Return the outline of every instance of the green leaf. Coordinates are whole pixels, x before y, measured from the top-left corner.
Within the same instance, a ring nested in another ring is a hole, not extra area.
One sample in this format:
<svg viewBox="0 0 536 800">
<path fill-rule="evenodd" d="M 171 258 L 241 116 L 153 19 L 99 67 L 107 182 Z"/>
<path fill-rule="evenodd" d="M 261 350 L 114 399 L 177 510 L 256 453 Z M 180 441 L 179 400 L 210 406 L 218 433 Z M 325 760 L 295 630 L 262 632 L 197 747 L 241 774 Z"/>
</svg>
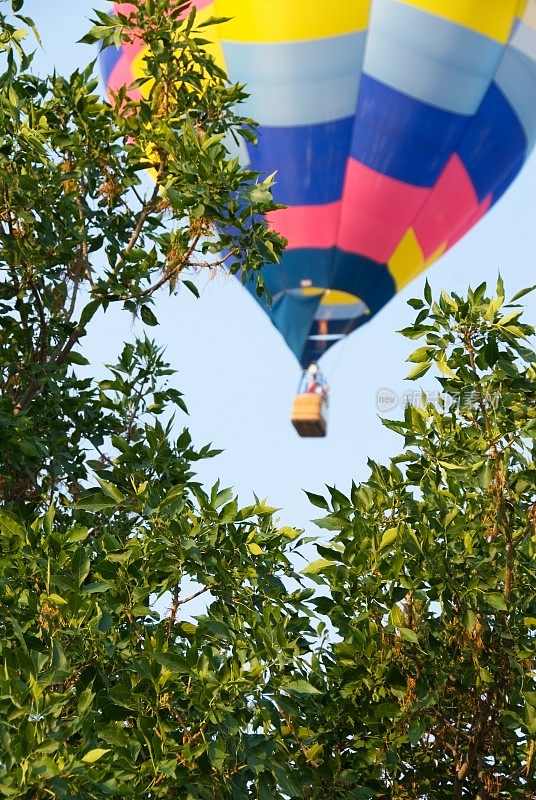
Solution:
<svg viewBox="0 0 536 800">
<path fill-rule="evenodd" d="M 80 526 L 75 526 L 68 531 L 66 541 L 69 543 L 75 543 L 80 541 L 84 541 L 88 535 L 88 528 Z"/>
<path fill-rule="evenodd" d="M 220 512 L 219 519 L 220 523 L 224 524 L 228 524 L 234 522 L 236 518 L 238 511 L 238 503 L 236 498 L 230 502 L 225 505 Z"/>
<path fill-rule="evenodd" d="M 278 534 L 288 539 L 293 540 L 297 538 L 301 535 L 301 531 L 291 527 L 287 526 L 283 526 L 283 527 L 277 530 Z"/>
<path fill-rule="evenodd" d="M 415 745 L 421 738 L 425 732 L 427 727 L 426 720 L 422 718 L 417 720 L 412 721 L 409 727 L 408 732 L 408 739 L 411 744 Z"/>
<path fill-rule="evenodd" d="M 231 501 L 233 497 L 233 492 L 232 488 L 227 488 L 222 490 L 216 491 L 215 495 L 213 489 L 213 495 L 211 498 L 211 504 L 213 508 L 217 509 Z"/>
<path fill-rule="evenodd" d="M 272 759 L 270 763 L 271 770 L 279 785 L 283 793 L 289 797 L 302 798 L 303 796 L 303 791 L 302 787 L 294 776 L 292 766 L 284 762 L 279 762 L 274 759 Z"/>
<path fill-rule="evenodd" d="M 324 558 L 320 558 L 308 564 L 305 568 L 301 570 L 301 573 L 305 575 L 316 575 L 324 571 L 328 567 L 334 566 L 334 562 Z"/>
<path fill-rule="evenodd" d="M 419 641 L 416 633 L 412 630 L 405 627 L 398 627 L 397 629 L 402 639 L 406 641 L 411 643 L 418 644 Z"/>
<path fill-rule="evenodd" d="M 507 606 L 505 598 L 503 595 L 497 592 L 485 593 L 484 597 L 485 601 L 496 610 L 501 611 L 507 611 Z"/>
<path fill-rule="evenodd" d="M 517 318 L 523 313 L 523 309 L 515 309 L 505 315 L 499 319 L 497 323 L 496 323 L 498 327 L 502 327 L 506 325 L 510 322 Z"/>
<path fill-rule="evenodd" d="M 218 772 L 222 771 L 225 763 L 226 755 L 225 745 L 222 740 L 218 740 L 209 742 L 207 751 L 209 759 L 212 765 Z"/>
<path fill-rule="evenodd" d="M 404 626 L 405 617 L 399 606 L 395 604 L 391 609 L 389 616 L 392 625 L 399 628 Z"/>
<path fill-rule="evenodd" d="M 276 795 L 268 779 L 265 775 L 261 775 L 258 782 L 258 800 L 277 800 Z"/>
<path fill-rule="evenodd" d="M 352 800 L 371 800 L 377 796 L 376 790 L 371 789 L 367 787 L 360 787 L 352 790 Z"/>
<path fill-rule="evenodd" d="M 57 606 L 67 605 L 67 600 L 55 593 L 50 593 L 47 597 L 47 599 L 54 603 Z M 43 599 L 45 596 L 42 595 L 41 598 Z"/>
<path fill-rule="evenodd" d="M 200 219 L 204 216 L 206 212 L 206 208 L 204 204 L 200 203 L 190 209 L 190 217 L 195 220 Z"/>
<path fill-rule="evenodd" d="M 407 327 L 398 331 L 396 331 L 408 339 L 414 340 L 422 338 L 431 330 L 429 326 L 419 325 L 412 325 L 414 326 Z"/>
<path fill-rule="evenodd" d="M 102 581 L 98 581 L 86 585 L 83 587 L 82 592 L 84 594 L 88 594 L 103 593 L 114 587 L 114 584 L 107 582 Z"/>
<path fill-rule="evenodd" d="M 455 508 L 449 511 L 445 516 L 444 521 L 444 525 L 445 529 L 449 526 L 452 521 L 458 516 L 460 512 L 459 509 Z"/>
<path fill-rule="evenodd" d="M 444 306 L 452 311 L 456 311 L 456 304 L 452 297 L 446 292 L 443 288 L 441 291 L 440 300 L 443 302 Z"/>
<path fill-rule="evenodd" d="M 52 642 L 52 667 L 55 669 L 65 670 L 68 669 L 68 663 L 67 658 L 58 640 L 54 639 Z"/>
<path fill-rule="evenodd" d="M 90 685 L 81 692 L 78 698 L 77 705 L 77 712 L 80 717 L 82 715 L 91 708 L 95 696 Z"/>
<path fill-rule="evenodd" d="M 484 318 L 486 321 L 493 322 L 496 314 L 503 304 L 504 296 L 492 299 L 489 303 L 486 311 L 484 315 Z"/>
<path fill-rule="evenodd" d="M 89 574 L 91 566 L 91 560 L 83 547 L 79 547 L 75 552 L 72 559 L 71 566 L 73 577 L 77 586 L 81 586 L 81 585 Z"/>
<path fill-rule="evenodd" d="M 184 200 L 183 195 L 178 191 L 172 187 L 167 187 L 165 190 L 165 195 L 169 200 L 171 204 L 174 209 L 178 209 L 182 208 Z"/>
<path fill-rule="evenodd" d="M 18 522 L 16 517 L 10 513 L 0 509 L 0 529 L 5 533 L 17 536 L 23 540 L 26 534 L 26 533 L 23 527 Z"/>
<path fill-rule="evenodd" d="M 464 626 L 469 633 L 472 633 L 475 629 L 478 621 L 477 616 L 473 610 L 466 609 L 462 616 L 462 622 Z"/>
<path fill-rule="evenodd" d="M 447 361 L 446 352 L 441 352 L 437 358 L 436 362 L 439 369 L 442 374 L 453 379 L 458 380 L 458 377 L 454 371 L 448 366 Z"/>
<path fill-rule="evenodd" d="M 512 297 L 510 301 L 511 303 L 515 302 L 528 294 L 532 292 L 536 289 L 536 284 L 531 286 L 523 289 L 518 292 Z"/>
<path fill-rule="evenodd" d="M 536 734 L 536 710 L 531 704 L 527 703 L 525 707 L 525 723 L 528 729 L 531 734 Z"/>
<path fill-rule="evenodd" d="M 424 362 L 416 364 L 416 366 L 412 368 L 406 377 L 407 380 L 414 380 L 426 374 L 432 365 L 432 361 L 424 361 Z"/>
<path fill-rule="evenodd" d="M 66 363 L 71 364 L 81 365 L 82 366 L 86 366 L 90 364 L 89 360 L 81 354 L 72 350 L 66 358 Z"/>
<path fill-rule="evenodd" d="M 191 281 L 183 278 L 182 283 L 195 297 L 199 299 L 200 298 L 200 294 L 198 289 L 196 285 Z"/>
<path fill-rule="evenodd" d="M 153 327 L 158 325 L 158 321 L 155 315 L 151 309 L 147 305 L 143 305 L 140 312 L 141 318 L 144 323 L 149 326 Z"/>
<path fill-rule="evenodd" d="M 288 692 L 300 695 L 318 695 L 323 693 L 307 681 L 303 679 L 299 679 L 287 684 L 282 685 L 280 688 Z"/>
<path fill-rule="evenodd" d="M 421 364 L 423 362 L 430 360 L 431 350 L 429 347 L 421 347 L 411 353 L 409 357 L 406 359 L 408 362 Z"/>
<path fill-rule="evenodd" d="M 76 503 L 74 507 L 77 509 L 84 510 L 96 513 L 105 510 L 115 508 L 117 507 L 118 503 L 102 493 L 93 493 L 86 496 Z"/>
<path fill-rule="evenodd" d="M 98 482 L 103 490 L 105 495 L 120 503 L 125 499 L 124 495 L 111 483 L 103 479 L 96 475 Z"/>
<path fill-rule="evenodd" d="M 86 763 L 91 764 L 95 763 L 107 753 L 110 752 L 110 748 L 106 749 L 100 748 L 96 748 L 89 751 L 82 757 L 82 761 Z"/>
<path fill-rule="evenodd" d="M 457 464 L 440 460 L 439 459 L 437 463 L 445 469 L 453 471 L 464 471 L 465 467 L 462 465 Z"/>
<path fill-rule="evenodd" d="M 329 505 L 327 501 L 323 496 L 310 492 L 305 491 L 305 493 L 312 504 L 313 505 L 324 510 L 329 511 Z"/>
<path fill-rule="evenodd" d="M 384 532 L 381 539 L 378 549 L 380 551 L 392 544 L 396 539 L 398 535 L 398 528 L 390 528 Z"/>
<path fill-rule="evenodd" d="M 45 533 L 49 536 L 51 535 L 56 511 L 54 503 L 51 503 L 46 512 L 43 518 L 43 522 Z"/>
<path fill-rule="evenodd" d="M 321 528 L 333 531 L 337 531 L 341 530 L 348 525 L 347 520 L 342 519 L 334 515 L 329 515 L 323 518 L 315 519 L 311 520 L 315 525 Z"/>
<path fill-rule="evenodd" d="M 490 463 L 486 460 L 476 471 L 476 475 L 478 484 L 482 489 L 487 490 L 490 486 L 492 482 L 493 476 L 492 469 Z"/>
<path fill-rule="evenodd" d="M 182 655 L 173 653 L 158 653 L 153 656 L 155 661 L 173 672 L 182 673 L 188 673 L 191 671 L 191 667 Z"/>
<path fill-rule="evenodd" d="M 483 667 L 480 667 L 478 671 L 479 675 L 481 679 L 484 683 L 493 683 L 495 679 L 494 678 L 493 674 L 487 669 Z"/>
<path fill-rule="evenodd" d="M 97 311 L 101 306 L 101 300 L 92 300 L 84 307 L 81 313 L 78 325 L 78 327 L 83 329 L 87 324 L 93 317 Z"/>
<path fill-rule="evenodd" d="M 395 718 L 399 715 L 400 708 L 397 703 L 393 702 L 382 702 L 377 705 L 374 710 L 374 716 L 376 719 Z"/>
<path fill-rule="evenodd" d="M 251 205 L 263 205 L 271 203 L 271 194 L 266 181 L 252 186 L 247 193 L 247 197 Z"/>
</svg>

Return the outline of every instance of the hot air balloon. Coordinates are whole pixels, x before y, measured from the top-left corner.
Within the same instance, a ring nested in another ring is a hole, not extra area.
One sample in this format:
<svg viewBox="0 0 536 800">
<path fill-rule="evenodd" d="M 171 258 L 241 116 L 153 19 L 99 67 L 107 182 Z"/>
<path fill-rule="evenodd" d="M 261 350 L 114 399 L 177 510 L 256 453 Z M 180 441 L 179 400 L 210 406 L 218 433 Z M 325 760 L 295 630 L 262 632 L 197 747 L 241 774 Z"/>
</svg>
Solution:
<svg viewBox="0 0 536 800">
<path fill-rule="evenodd" d="M 246 84 L 250 96 L 241 111 L 259 122 L 259 147 L 248 146 L 243 162 L 259 172 L 277 172 L 274 199 L 287 207 L 269 214 L 269 223 L 289 240 L 280 264 L 265 267 L 263 278 L 274 302 L 259 301 L 304 369 L 336 343 L 374 316 L 398 291 L 439 257 L 477 223 L 506 190 L 525 163 L 536 139 L 536 0 L 333 0 L 327 5 L 321 0 L 198 0 L 194 4 L 203 17 L 214 15 L 232 18 L 218 27 L 217 56 L 225 65 L 231 80 Z M 133 45 L 118 51 L 104 50 L 104 73 L 112 89 L 133 81 L 141 53 Z"/>
</svg>

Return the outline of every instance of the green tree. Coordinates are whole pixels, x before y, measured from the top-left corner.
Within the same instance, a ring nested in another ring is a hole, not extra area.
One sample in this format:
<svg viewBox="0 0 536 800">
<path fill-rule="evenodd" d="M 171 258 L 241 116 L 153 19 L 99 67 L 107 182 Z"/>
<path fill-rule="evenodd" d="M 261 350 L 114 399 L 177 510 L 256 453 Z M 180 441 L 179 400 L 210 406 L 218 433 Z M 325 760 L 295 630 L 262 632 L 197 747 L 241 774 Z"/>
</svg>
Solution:
<svg viewBox="0 0 536 800">
<path fill-rule="evenodd" d="M 240 117 L 234 107 L 245 96 L 241 87 L 228 85 L 225 76 L 203 49 L 204 37 L 193 14 L 180 21 L 188 3 L 145 2 L 130 16 L 110 17 L 102 13 L 86 40 L 106 44 L 128 42 L 141 34 L 148 51 L 141 80 L 121 91 L 110 106 L 97 97 L 93 65 L 66 78 L 55 75 L 42 79 L 28 72 L 32 62 L 21 46 L 31 21 L 22 16 L 12 21 L 0 15 L 5 68 L 0 78 L 0 237 L 2 280 L 0 284 L 0 418 L 2 426 L 0 493 L 4 500 L 43 509 L 61 490 L 68 498 L 87 475 L 85 446 L 101 447 L 105 438 L 118 433 L 115 415 L 103 414 L 94 383 L 77 377 L 73 366 L 87 363 L 79 348 L 80 339 L 111 303 L 117 303 L 149 327 L 157 324 L 152 301 L 159 289 L 198 291 L 188 275 L 203 268 L 213 270 L 232 260 L 231 271 L 257 279 L 259 293 L 263 290 L 259 267 L 279 255 L 283 241 L 266 227 L 262 214 L 274 207 L 270 191 L 271 180 L 241 169 L 224 142 L 255 137 L 250 120 Z M 22 6 L 21 0 L 12 0 L 14 11 Z"/>
<path fill-rule="evenodd" d="M 194 15 L 178 20 L 187 3 L 151 2 L 140 4 L 134 17 L 100 16 L 87 41 L 121 42 L 143 29 L 148 50 L 140 100 L 133 101 L 123 91 L 110 106 L 98 98 L 91 66 L 68 77 L 36 77 L 21 44 L 33 23 L 19 14 L 22 0 L 12 0 L 13 16 L 0 15 L 4 71 L 0 76 L 0 673 L 0 796 L 12 798 L 217 798 L 275 797 L 299 791 L 291 761 L 298 734 L 286 727 L 278 711 L 278 695 L 302 697 L 315 691 L 307 681 L 310 626 L 306 591 L 295 580 L 288 590 L 284 580 L 295 575 L 288 556 L 298 532 L 278 525 L 265 501 L 241 509 L 231 491 L 216 485 L 206 493 L 194 478 L 193 462 L 215 454 L 208 446 L 196 451 L 186 430 L 177 436 L 175 417 L 187 410 L 160 349 L 146 337 L 126 344 L 108 379 L 98 382 L 80 372 L 87 363 L 79 345 L 90 325 L 106 324 L 106 310 L 116 302 L 151 328 L 157 325 L 152 299 L 159 290 L 197 289 L 187 276 L 194 270 L 220 268 L 228 250 L 244 279 L 279 254 L 283 241 L 266 227 L 262 214 L 273 207 L 269 181 L 242 169 L 228 151 L 225 137 L 254 137 L 250 122 L 234 110 L 244 91 L 232 85 L 202 49 L 203 37 Z M 206 612 L 193 618 L 189 609 L 198 595 L 205 599 Z"/>
<path fill-rule="evenodd" d="M 408 360 L 414 364 L 409 377 L 417 379 L 435 365 L 439 373 L 440 401 L 407 406 L 403 420 L 383 423 L 404 438 L 404 451 L 386 466 L 370 462 L 370 480 L 352 488 L 349 498 L 333 488 L 329 500 L 311 494 L 312 503 L 330 512 L 317 524 L 336 533 L 329 545 L 318 548 L 321 558 L 304 570 L 323 587 L 323 595 L 314 602 L 319 613 L 327 617 L 335 634 L 318 654 L 313 682 L 321 691 L 308 706 L 319 752 L 312 796 L 441 800 L 536 797 L 536 578 L 534 560 L 536 552 L 536 356 L 528 340 L 535 330 L 521 321 L 520 293 L 506 306 L 501 280 L 495 297 L 487 298 L 485 283 L 463 298 L 445 293 L 434 303 L 427 285 L 424 299 L 410 302 L 419 311 L 415 324 L 401 333 L 424 343 Z"/>
</svg>

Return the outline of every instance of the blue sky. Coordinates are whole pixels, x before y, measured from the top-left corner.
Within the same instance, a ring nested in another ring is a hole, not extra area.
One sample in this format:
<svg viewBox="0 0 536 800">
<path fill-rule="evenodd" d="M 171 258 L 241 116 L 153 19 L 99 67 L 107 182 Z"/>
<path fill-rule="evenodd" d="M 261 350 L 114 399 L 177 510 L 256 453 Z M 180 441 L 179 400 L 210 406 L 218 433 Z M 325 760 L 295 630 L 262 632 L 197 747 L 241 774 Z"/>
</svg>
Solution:
<svg viewBox="0 0 536 800">
<path fill-rule="evenodd" d="M 400 451 L 402 440 L 382 427 L 377 406 L 377 392 L 385 388 L 400 396 L 406 391 L 438 389 L 432 377 L 425 376 L 419 384 L 403 382 L 408 369 L 405 359 L 414 347 L 394 331 L 411 324 L 415 313 L 405 302 L 411 297 L 422 296 L 424 276 L 419 277 L 368 324 L 329 351 L 322 363 L 332 390 L 327 439 L 299 439 L 289 421 L 290 408 L 300 373 L 296 361 L 259 307 L 235 279 L 223 275 L 208 282 L 200 276 L 201 300 L 196 300 L 186 289 L 173 298 L 161 297 L 156 311 L 162 326 L 150 331 L 167 350 L 167 358 L 178 372 L 175 384 L 184 394 L 191 415 L 185 419 L 198 446 L 210 441 L 225 453 L 199 467 L 199 474 L 208 485 L 220 477 L 223 485 L 233 485 L 246 505 L 253 491 L 281 509 L 280 515 L 285 524 L 304 526 L 317 515 L 301 490 L 321 492 L 325 483 L 346 490 L 352 482 L 367 478 L 367 457 L 383 461 Z M 487 279 L 493 286 L 500 271 L 509 295 L 536 281 L 536 156 L 534 152 L 522 172 L 501 200 L 470 233 L 426 273 L 435 295 L 443 288 L 461 293 Z M 69 72 L 96 57 L 94 49 L 75 43 L 88 30 L 92 7 L 108 8 L 103 0 L 62 0 L 27 0 L 23 10 L 37 21 L 44 45 L 35 57 L 39 72 Z M 133 335 L 132 322 L 127 314 L 113 313 L 102 318 L 93 334 L 85 340 L 86 353 L 100 374 L 103 363 L 113 362 L 125 339 Z M 536 323 L 536 299 L 528 296 L 526 321 Z M 388 416 L 402 413 L 396 408 Z"/>
</svg>

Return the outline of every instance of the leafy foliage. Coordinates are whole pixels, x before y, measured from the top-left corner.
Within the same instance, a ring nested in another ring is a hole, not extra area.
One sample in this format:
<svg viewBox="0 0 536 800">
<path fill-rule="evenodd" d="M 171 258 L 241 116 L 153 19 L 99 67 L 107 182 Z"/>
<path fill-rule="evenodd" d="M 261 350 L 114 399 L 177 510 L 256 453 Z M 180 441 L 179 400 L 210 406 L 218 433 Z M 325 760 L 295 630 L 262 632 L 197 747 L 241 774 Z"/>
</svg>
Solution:
<svg viewBox="0 0 536 800">
<path fill-rule="evenodd" d="M 142 81 L 121 91 L 109 105 L 98 98 L 92 65 L 65 78 L 55 74 L 43 79 L 28 72 L 32 62 L 21 47 L 30 20 L 19 15 L 20 29 L 1 16 L 5 68 L 0 77 L 0 347 L 0 419 L 2 426 L 2 496 L 10 502 L 26 501 L 43 508 L 43 500 L 87 477 L 83 432 L 93 430 L 95 439 L 109 433 L 90 380 L 77 377 L 75 366 L 87 363 L 77 348 L 89 325 L 114 302 L 153 328 L 158 322 L 152 307 L 154 295 L 160 288 L 197 290 L 188 276 L 202 269 L 216 270 L 232 259 L 231 270 L 262 282 L 257 272 L 266 261 L 276 260 L 284 242 L 267 227 L 262 214 L 273 208 L 270 181 L 241 168 L 228 151 L 224 139 L 255 138 L 250 120 L 240 117 L 234 107 L 245 96 L 241 87 L 229 85 L 223 73 L 206 53 L 194 13 L 182 21 L 183 1 L 170 11 L 167 0 L 140 5 L 134 15 L 113 17 L 102 14 L 86 41 L 127 42 L 143 30 L 148 50 Z M 145 176 L 151 168 L 152 182 Z"/>
<path fill-rule="evenodd" d="M 129 797 L 246 798 L 253 790 L 266 799 L 300 791 L 290 757 L 298 738 L 279 713 L 278 697 L 307 695 L 311 630 L 306 602 L 312 591 L 302 587 L 288 559 L 300 533 L 275 524 L 274 510 L 261 501 L 241 509 L 231 490 L 216 485 L 207 493 L 194 478 L 193 463 L 216 453 L 210 447 L 194 448 L 187 430 L 173 432 L 186 407 L 160 348 L 146 337 L 126 344 L 108 379 L 97 382 L 82 371 L 89 365 L 79 346 L 89 326 L 99 324 L 112 302 L 153 328 L 158 324 L 152 298 L 161 288 L 197 290 L 188 276 L 201 268 L 218 269 L 232 254 L 234 270 L 253 277 L 265 261 L 276 260 L 283 241 L 267 228 L 262 215 L 273 207 L 268 180 L 241 169 L 227 149 L 223 136 L 254 138 L 253 128 L 233 109 L 242 96 L 207 55 L 193 14 L 183 21 L 163 1 L 140 5 L 135 16 L 103 16 L 86 41 L 127 41 L 142 28 L 147 32 L 144 90 L 131 86 L 108 104 L 98 98 L 91 66 L 69 77 L 36 78 L 21 43 L 32 22 L 19 14 L 20 29 L 0 15 L 5 68 L 0 78 L 0 270 L 0 617 L 2 673 L 0 677 L 0 795 L 23 799 Z M 196 598 L 202 597 L 205 613 L 192 616 Z M 23 3 L 12 0 L 15 14 Z"/>
<path fill-rule="evenodd" d="M 0 512 L 1 545 L 0 600 L 3 673 L 0 679 L 0 792 L 6 797 L 170 797 L 215 798 L 248 797 L 250 785 L 264 786 L 264 796 L 275 796 L 276 784 L 295 781 L 286 765 L 292 733 L 283 734 L 276 701 L 281 692 L 302 690 L 308 625 L 303 600 L 309 593 L 298 589 L 290 596 L 281 580 L 292 571 L 283 552 L 289 532 L 273 527 L 272 510 L 262 503 L 240 510 L 230 492 L 214 490 L 210 498 L 199 489 L 177 484 L 155 506 L 154 487 L 132 489 L 127 495 L 102 481 L 102 499 L 85 501 L 81 507 L 94 510 L 96 521 L 89 525 L 56 526 L 53 506 L 29 527 L 5 511 Z M 210 598 L 206 612 L 193 620 L 188 613 L 188 603 L 203 592 Z M 155 609 L 171 594 L 171 609 L 161 616 Z"/>
<path fill-rule="evenodd" d="M 526 798 L 535 796 L 536 708 L 535 653 L 536 611 L 534 557 L 536 553 L 535 441 L 536 437 L 536 356 L 528 341 L 535 331 L 521 320 L 522 309 L 514 301 L 505 306 L 503 286 L 499 280 L 496 297 L 487 298 L 485 283 L 463 298 L 445 293 L 434 303 L 427 286 L 424 299 L 410 303 L 419 311 L 416 323 L 402 333 L 425 342 L 408 361 L 439 369 L 440 401 L 408 406 L 401 421 L 384 423 L 404 438 L 405 450 L 386 467 L 370 461 L 370 480 L 352 488 L 350 498 L 333 489 L 322 525 L 337 532 L 329 545 L 317 548 L 323 559 L 305 569 L 328 593 L 314 601 L 318 612 L 328 618 L 336 639 L 319 654 L 318 673 L 324 683 L 322 697 L 312 697 L 311 714 L 321 719 L 317 743 L 325 752 L 316 775 L 317 797 L 454 798 Z M 369 787 L 369 795 L 351 790 L 356 785 Z"/>
</svg>

